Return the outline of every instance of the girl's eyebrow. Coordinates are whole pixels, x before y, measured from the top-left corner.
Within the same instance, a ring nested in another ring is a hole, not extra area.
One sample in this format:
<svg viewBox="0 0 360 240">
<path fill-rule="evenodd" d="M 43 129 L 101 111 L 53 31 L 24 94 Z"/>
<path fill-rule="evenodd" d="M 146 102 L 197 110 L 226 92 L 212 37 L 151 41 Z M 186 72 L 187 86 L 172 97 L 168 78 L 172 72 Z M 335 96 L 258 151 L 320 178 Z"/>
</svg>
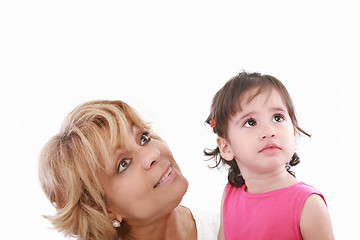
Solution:
<svg viewBox="0 0 360 240">
<path fill-rule="evenodd" d="M 243 120 L 244 119 L 256 114 L 258 112 L 254 111 L 252 111 L 247 113 L 246 113 L 239 118 L 236 122 L 236 124 L 237 124 Z M 280 107 L 274 107 L 270 109 L 271 111 L 278 112 L 282 112 L 287 113 L 287 111 Z"/>
<path fill-rule="evenodd" d="M 272 110 L 276 112 L 287 112 L 287 111 L 280 107 L 275 107 L 270 110 Z"/>
<path fill-rule="evenodd" d="M 237 124 L 244 119 L 249 117 L 249 116 L 257 114 L 256 113 L 256 111 L 253 111 L 249 112 L 240 117 L 236 122 L 236 124 Z"/>
</svg>

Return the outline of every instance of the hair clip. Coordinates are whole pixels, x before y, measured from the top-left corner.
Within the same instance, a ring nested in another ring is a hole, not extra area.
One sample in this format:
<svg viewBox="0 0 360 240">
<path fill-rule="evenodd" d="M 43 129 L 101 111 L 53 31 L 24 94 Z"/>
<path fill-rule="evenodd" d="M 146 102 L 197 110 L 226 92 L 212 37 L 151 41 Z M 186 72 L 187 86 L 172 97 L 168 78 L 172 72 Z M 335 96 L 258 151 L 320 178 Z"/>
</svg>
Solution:
<svg viewBox="0 0 360 240">
<path fill-rule="evenodd" d="M 216 126 L 216 121 L 213 119 L 212 119 L 209 121 L 211 128 L 215 128 Z"/>
</svg>

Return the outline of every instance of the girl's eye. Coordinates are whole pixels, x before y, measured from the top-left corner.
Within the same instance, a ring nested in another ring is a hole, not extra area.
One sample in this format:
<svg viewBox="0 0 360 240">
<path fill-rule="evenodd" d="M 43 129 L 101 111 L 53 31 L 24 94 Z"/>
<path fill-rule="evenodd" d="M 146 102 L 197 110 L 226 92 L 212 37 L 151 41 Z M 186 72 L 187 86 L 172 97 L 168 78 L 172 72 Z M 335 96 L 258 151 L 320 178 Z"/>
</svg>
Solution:
<svg viewBox="0 0 360 240">
<path fill-rule="evenodd" d="M 275 122 L 283 122 L 284 121 L 284 117 L 282 115 L 278 114 L 276 115 L 274 115 L 273 120 Z"/>
<path fill-rule="evenodd" d="M 248 119 L 244 124 L 245 127 L 252 127 L 256 126 L 256 121 L 255 120 L 251 118 L 252 119 Z"/>
<path fill-rule="evenodd" d="M 125 169 L 126 171 L 126 168 L 130 165 L 130 161 L 132 160 L 128 159 L 122 159 L 119 164 L 118 167 L 118 168 L 117 172 L 120 173 L 124 171 Z"/>
<path fill-rule="evenodd" d="M 144 132 L 144 134 L 143 132 L 140 138 L 140 145 L 142 146 L 144 145 L 151 140 L 151 137 L 150 137 L 148 132 Z"/>
</svg>

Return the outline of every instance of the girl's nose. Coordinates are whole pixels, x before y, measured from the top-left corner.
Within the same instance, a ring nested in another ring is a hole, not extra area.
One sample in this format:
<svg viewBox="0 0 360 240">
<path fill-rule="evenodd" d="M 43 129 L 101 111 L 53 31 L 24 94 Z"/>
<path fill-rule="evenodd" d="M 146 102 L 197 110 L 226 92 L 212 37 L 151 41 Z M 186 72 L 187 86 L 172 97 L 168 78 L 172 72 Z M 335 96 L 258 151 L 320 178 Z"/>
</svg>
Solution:
<svg viewBox="0 0 360 240">
<path fill-rule="evenodd" d="M 159 161 L 160 157 L 160 152 L 158 149 L 149 147 L 147 148 L 143 148 L 139 154 L 139 156 L 141 160 L 142 167 L 147 170 L 148 170 Z"/>
<path fill-rule="evenodd" d="M 264 135 L 263 134 L 262 139 L 270 138 L 274 138 L 275 136 L 275 134 L 270 134 L 272 135 L 268 134 L 270 135 Z"/>
<path fill-rule="evenodd" d="M 276 135 L 274 127 L 273 127 L 269 124 L 268 124 L 263 127 L 262 132 L 260 136 L 261 136 L 261 139 L 265 139 L 274 138 Z"/>
</svg>

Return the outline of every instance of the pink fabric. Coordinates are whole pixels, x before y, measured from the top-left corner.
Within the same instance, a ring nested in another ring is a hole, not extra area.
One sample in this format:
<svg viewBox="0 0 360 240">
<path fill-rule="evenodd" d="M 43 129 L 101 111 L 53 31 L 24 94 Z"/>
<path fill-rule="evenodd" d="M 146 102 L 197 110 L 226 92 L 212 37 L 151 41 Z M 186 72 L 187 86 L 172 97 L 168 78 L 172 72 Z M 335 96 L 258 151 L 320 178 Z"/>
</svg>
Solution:
<svg viewBox="0 0 360 240">
<path fill-rule="evenodd" d="M 302 182 L 300 182 L 288 187 L 260 194 L 252 194 L 245 192 L 245 185 L 238 188 L 232 186 L 228 183 L 225 189 L 225 194 L 223 206 L 223 223 L 224 235 L 226 240 L 247 239 L 255 240 L 266 239 L 275 239 L 279 240 L 286 239 L 302 239 L 300 232 L 299 224 L 300 214 L 305 201 L 310 194 L 318 194 L 324 199 L 323 195 L 313 187 Z"/>
</svg>

